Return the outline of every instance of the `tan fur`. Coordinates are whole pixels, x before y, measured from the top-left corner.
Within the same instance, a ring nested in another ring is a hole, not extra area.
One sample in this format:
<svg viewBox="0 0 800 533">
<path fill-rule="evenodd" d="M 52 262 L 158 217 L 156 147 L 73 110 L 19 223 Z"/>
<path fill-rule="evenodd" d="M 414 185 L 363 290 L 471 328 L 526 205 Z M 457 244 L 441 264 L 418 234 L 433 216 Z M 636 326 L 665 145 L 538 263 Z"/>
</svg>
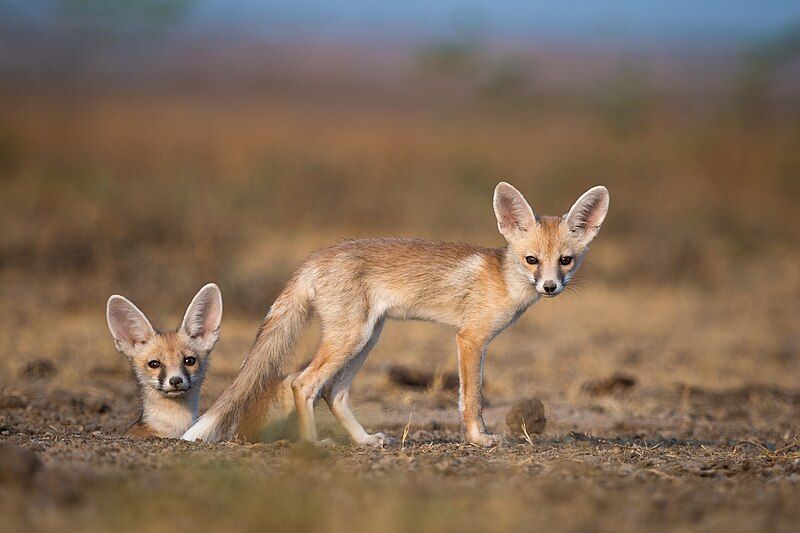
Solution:
<svg viewBox="0 0 800 533">
<path fill-rule="evenodd" d="M 107 313 L 109 326 L 118 349 L 127 356 L 137 382 L 141 403 L 141 415 L 125 434 L 129 437 L 147 437 L 152 436 L 178 438 L 196 421 L 201 387 L 210 361 L 210 352 L 218 337 L 219 321 L 221 317 L 221 299 L 218 288 L 210 283 L 202 289 L 189 306 L 183 323 L 177 331 L 156 332 L 144 315 L 132 303 L 120 296 L 113 296 L 109 299 Z"/>
<path fill-rule="evenodd" d="M 461 243 L 434 242 L 417 239 L 373 239 L 346 241 L 315 252 L 299 267 L 269 312 L 237 378 L 203 417 L 184 435 L 185 439 L 215 441 L 232 437 L 245 419 L 250 433 L 255 421 L 284 416 L 287 406 L 265 397 L 271 390 L 274 398 L 284 398 L 287 384 L 291 384 L 300 437 L 315 442 L 317 438 L 313 409 L 315 401 L 321 396 L 356 443 L 380 445 L 388 438 L 382 434 L 369 435 L 354 417 L 348 405 L 350 383 L 378 338 L 385 319 L 414 319 L 431 321 L 455 327 L 460 381 L 460 404 L 467 442 L 484 445 L 496 444 L 499 438 L 487 432 L 482 416 L 482 373 L 487 344 L 544 294 L 539 286 L 543 274 L 559 280 L 558 293 L 573 275 L 607 210 L 607 190 L 596 187 L 572 217 L 537 217 L 519 192 L 508 184 L 499 184 L 494 196 L 499 228 L 509 244 L 497 250 Z M 296 339 L 313 312 L 321 320 L 322 340 L 309 366 L 291 380 L 280 373 Z M 564 266 L 558 262 L 565 254 L 575 258 L 572 264 Z M 535 255 L 540 261 L 535 265 L 527 264 L 525 257 Z"/>
<path fill-rule="evenodd" d="M 133 438 L 163 437 L 165 436 L 153 428 L 146 423 L 142 421 L 141 417 L 126 431 L 125 436 Z"/>
<path fill-rule="evenodd" d="M 140 419 L 125 435 L 132 436 L 155 436 L 173 438 L 179 438 L 196 420 L 201 387 L 208 364 L 208 354 L 197 352 L 189 345 L 188 338 L 174 331 L 157 334 L 143 349 L 140 353 L 129 359 L 138 383 L 142 407 Z M 162 373 L 166 375 L 176 372 L 186 373 L 191 383 L 191 388 L 181 397 L 168 397 L 155 387 Z M 157 369 L 150 368 L 147 363 L 152 360 L 159 360 L 163 366 Z M 189 367 L 182 362 L 189 356 L 195 357 L 198 361 Z"/>
<path fill-rule="evenodd" d="M 243 413 L 240 421 L 237 426 L 236 437 L 251 442 L 256 442 L 266 438 L 284 438 L 297 434 L 290 428 L 285 428 L 285 421 L 294 411 L 294 399 L 291 387 L 291 383 L 297 375 L 289 375 L 274 386 L 266 389 L 261 396 L 254 400 L 252 405 Z"/>
</svg>

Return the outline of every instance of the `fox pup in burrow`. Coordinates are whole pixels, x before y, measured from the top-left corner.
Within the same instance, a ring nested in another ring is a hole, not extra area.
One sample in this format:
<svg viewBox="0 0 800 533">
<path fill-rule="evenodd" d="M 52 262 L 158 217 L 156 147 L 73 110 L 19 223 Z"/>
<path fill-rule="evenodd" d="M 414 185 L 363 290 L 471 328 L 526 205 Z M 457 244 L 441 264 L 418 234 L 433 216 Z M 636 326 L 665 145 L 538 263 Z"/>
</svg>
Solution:
<svg viewBox="0 0 800 533">
<path fill-rule="evenodd" d="M 610 195 L 605 187 L 597 186 L 584 193 L 564 216 L 537 216 L 519 191 L 503 181 L 495 188 L 493 204 L 499 230 L 506 240 L 506 246 L 495 249 L 460 243 L 433 242 L 417 239 L 372 239 L 347 241 L 316 251 L 296 270 L 268 312 L 235 380 L 183 438 L 189 440 L 219 441 L 243 434 L 241 427 L 271 421 L 286 414 L 286 390 L 293 396 L 300 438 L 317 441 L 313 407 L 320 395 L 355 442 L 364 445 L 380 445 L 389 439 L 383 433 L 367 434 L 348 407 L 349 388 L 354 377 L 377 340 L 386 319 L 421 319 L 456 327 L 461 409 L 467 442 L 482 445 L 495 445 L 503 439 L 488 433 L 482 416 L 482 375 L 487 344 L 541 297 L 553 297 L 562 292 L 582 262 L 607 213 Z M 310 364 L 296 376 L 285 377 L 282 372 L 293 345 L 313 313 L 321 320 L 321 342 Z"/>
<path fill-rule="evenodd" d="M 182 324 L 176 331 L 157 332 L 142 312 L 131 302 L 122 296 L 116 295 L 110 297 L 107 304 L 107 322 L 118 351 L 126 355 L 132 367 L 138 386 L 142 404 L 140 418 L 126 431 L 126 436 L 139 437 L 155 436 L 170 438 L 178 438 L 197 421 L 200 391 L 210 360 L 210 353 L 218 339 L 222 312 L 222 300 L 219 288 L 214 284 L 207 284 L 197 293 L 186 311 Z"/>
</svg>

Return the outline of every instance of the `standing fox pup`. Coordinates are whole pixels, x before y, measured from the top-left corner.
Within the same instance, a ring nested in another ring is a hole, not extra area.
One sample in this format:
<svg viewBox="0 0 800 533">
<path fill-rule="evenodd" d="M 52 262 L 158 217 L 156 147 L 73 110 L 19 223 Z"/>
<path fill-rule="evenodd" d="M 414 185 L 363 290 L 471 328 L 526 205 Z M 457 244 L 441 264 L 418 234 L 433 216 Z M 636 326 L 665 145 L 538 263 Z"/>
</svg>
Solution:
<svg viewBox="0 0 800 533">
<path fill-rule="evenodd" d="M 222 312 L 221 294 L 216 284 L 207 284 L 196 294 L 186 312 L 180 328 L 176 331 L 156 332 L 144 314 L 131 302 L 122 296 L 116 295 L 110 297 L 107 304 L 107 322 L 118 351 L 126 355 L 133 369 L 142 402 L 141 416 L 125 434 L 134 437 L 158 436 L 177 439 L 197 420 L 200 391 L 204 377 L 210 361 L 210 353 L 218 339 Z"/>
<path fill-rule="evenodd" d="M 504 248 L 492 249 L 466 244 L 432 242 L 416 239 L 374 239 L 346 241 L 315 252 L 295 272 L 267 314 L 237 377 L 209 410 L 182 438 L 192 440 L 218 441 L 236 436 L 240 424 L 274 420 L 280 413 L 284 384 L 290 381 L 301 439 L 317 441 L 313 407 L 320 395 L 355 442 L 364 445 L 381 445 L 389 438 L 381 433 L 369 435 L 355 418 L 347 403 L 351 382 L 377 340 L 386 319 L 421 319 L 456 327 L 460 386 L 460 405 L 467 442 L 487 446 L 499 443 L 502 438 L 488 433 L 482 415 L 482 375 L 487 344 L 541 297 L 553 297 L 561 293 L 580 265 L 610 206 L 607 188 L 598 185 L 582 195 L 564 217 L 537 216 L 519 191 L 504 181 L 495 188 L 493 204 L 499 230 L 508 243 Z M 314 312 L 321 322 L 322 340 L 310 364 L 297 377 L 284 378 L 282 371 L 298 335 Z"/>
</svg>

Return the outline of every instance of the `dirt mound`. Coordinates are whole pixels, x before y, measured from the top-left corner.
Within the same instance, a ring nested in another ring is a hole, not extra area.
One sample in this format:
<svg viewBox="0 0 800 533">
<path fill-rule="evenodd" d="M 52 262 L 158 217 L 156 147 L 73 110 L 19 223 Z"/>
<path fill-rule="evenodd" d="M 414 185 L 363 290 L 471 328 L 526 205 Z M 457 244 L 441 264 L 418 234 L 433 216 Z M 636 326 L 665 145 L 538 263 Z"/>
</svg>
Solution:
<svg viewBox="0 0 800 533">
<path fill-rule="evenodd" d="M 48 359 L 37 359 L 27 363 L 20 371 L 19 376 L 26 379 L 49 379 L 55 376 L 58 372 L 54 363 Z"/>
<path fill-rule="evenodd" d="M 607 378 L 590 381 L 584 384 L 582 388 L 587 394 L 594 397 L 607 396 L 633 388 L 636 384 L 636 379 L 628 374 L 622 373 L 616 373 Z"/>
</svg>

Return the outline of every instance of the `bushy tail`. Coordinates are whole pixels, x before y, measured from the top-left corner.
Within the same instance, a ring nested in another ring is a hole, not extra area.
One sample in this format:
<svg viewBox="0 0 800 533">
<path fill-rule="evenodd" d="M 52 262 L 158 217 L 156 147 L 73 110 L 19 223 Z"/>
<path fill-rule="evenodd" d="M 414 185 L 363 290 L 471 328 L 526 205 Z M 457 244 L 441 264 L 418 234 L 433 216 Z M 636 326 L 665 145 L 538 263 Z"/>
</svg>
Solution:
<svg viewBox="0 0 800 533">
<path fill-rule="evenodd" d="M 283 374 L 283 370 L 298 338 L 310 318 L 311 306 L 309 292 L 296 274 L 277 298 L 261 325 L 254 344 L 244 359 L 240 372 L 207 412 L 182 436 L 183 440 L 214 442 L 230 439 L 238 433 L 241 421 L 245 417 L 248 433 L 252 436 L 256 419 L 260 424 L 268 423 L 285 416 L 291 411 L 289 382 Z"/>
</svg>

